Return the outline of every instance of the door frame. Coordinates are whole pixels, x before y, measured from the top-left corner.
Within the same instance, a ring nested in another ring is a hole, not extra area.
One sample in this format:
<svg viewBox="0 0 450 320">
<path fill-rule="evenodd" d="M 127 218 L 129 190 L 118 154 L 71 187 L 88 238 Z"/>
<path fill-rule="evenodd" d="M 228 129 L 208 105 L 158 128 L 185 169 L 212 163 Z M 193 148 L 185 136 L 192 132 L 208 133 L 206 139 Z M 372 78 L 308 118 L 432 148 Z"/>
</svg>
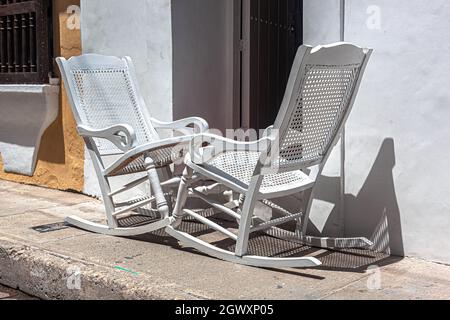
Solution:
<svg viewBox="0 0 450 320">
<path fill-rule="evenodd" d="M 251 119 L 250 94 L 251 66 L 250 56 L 251 50 L 251 38 L 250 34 L 251 30 L 251 0 L 234 0 L 235 6 L 240 8 L 240 11 L 235 13 L 234 18 L 235 45 L 238 44 L 238 50 L 236 51 L 238 55 L 235 59 L 234 74 L 240 76 L 235 78 L 235 99 L 237 94 L 239 101 L 235 100 L 235 114 L 240 115 L 234 122 L 240 124 L 240 128 L 246 129 L 250 129 Z M 303 17 L 297 21 L 296 29 L 303 31 Z M 303 35 L 302 33 L 298 42 L 303 43 Z M 236 112 L 236 106 L 238 106 L 238 110 Z M 302 5 L 303 7 L 303 1 L 301 1 Z"/>
<path fill-rule="evenodd" d="M 232 88 L 231 100 L 232 110 L 232 129 L 237 129 L 241 128 L 243 121 L 242 104 L 243 106 L 242 95 L 243 91 L 242 88 L 242 84 L 245 83 L 242 72 L 243 60 L 242 58 L 245 51 L 243 47 L 243 28 L 242 24 L 243 18 L 243 7 L 245 2 L 250 3 L 250 0 L 234 0 L 226 2 L 229 4 L 227 10 L 231 18 L 229 19 L 230 23 L 228 38 L 229 48 L 228 54 L 230 58 L 229 61 L 229 69 L 232 70 L 232 76 L 230 79 L 231 83 L 230 88 Z"/>
<path fill-rule="evenodd" d="M 227 42 L 228 42 L 229 70 L 232 70 L 232 75 L 230 78 L 230 88 L 232 88 L 230 103 L 232 106 L 232 121 L 233 129 L 248 128 L 250 123 L 250 98 L 249 94 L 250 86 L 250 33 L 250 0 L 233 0 L 228 2 L 227 10 L 230 18 L 228 20 L 230 23 Z M 243 18 L 248 16 L 248 19 Z"/>
<path fill-rule="evenodd" d="M 240 92 L 240 113 L 241 117 L 240 121 L 242 129 L 250 129 L 251 114 L 250 105 L 250 48 L 251 44 L 250 41 L 251 19 L 250 21 L 251 13 L 251 0 L 241 0 L 241 8 L 240 23 L 241 33 L 240 46 L 241 56 L 240 71 L 241 75 Z"/>
</svg>

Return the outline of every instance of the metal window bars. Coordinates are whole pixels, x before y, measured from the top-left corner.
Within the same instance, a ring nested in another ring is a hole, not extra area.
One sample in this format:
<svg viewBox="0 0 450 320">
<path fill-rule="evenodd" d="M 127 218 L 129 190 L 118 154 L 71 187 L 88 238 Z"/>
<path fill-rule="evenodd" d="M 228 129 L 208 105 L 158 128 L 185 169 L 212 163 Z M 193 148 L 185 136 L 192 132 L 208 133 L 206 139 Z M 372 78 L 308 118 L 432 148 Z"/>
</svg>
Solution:
<svg viewBox="0 0 450 320">
<path fill-rule="evenodd" d="M 0 84 L 37 84 L 48 83 L 49 74 L 52 68 L 51 17 L 51 4 L 49 0 L 0 0 Z"/>
</svg>

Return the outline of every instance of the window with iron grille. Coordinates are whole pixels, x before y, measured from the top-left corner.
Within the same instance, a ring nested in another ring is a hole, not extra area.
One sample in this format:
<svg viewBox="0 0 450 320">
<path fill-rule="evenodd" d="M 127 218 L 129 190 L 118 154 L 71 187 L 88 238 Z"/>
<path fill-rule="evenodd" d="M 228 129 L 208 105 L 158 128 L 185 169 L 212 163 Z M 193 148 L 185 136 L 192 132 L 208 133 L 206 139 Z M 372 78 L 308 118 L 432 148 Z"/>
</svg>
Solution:
<svg viewBox="0 0 450 320">
<path fill-rule="evenodd" d="M 52 51 L 51 0 L 0 0 L 0 84 L 44 84 L 49 82 L 49 77 L 52 67 Z"/>
</svg>

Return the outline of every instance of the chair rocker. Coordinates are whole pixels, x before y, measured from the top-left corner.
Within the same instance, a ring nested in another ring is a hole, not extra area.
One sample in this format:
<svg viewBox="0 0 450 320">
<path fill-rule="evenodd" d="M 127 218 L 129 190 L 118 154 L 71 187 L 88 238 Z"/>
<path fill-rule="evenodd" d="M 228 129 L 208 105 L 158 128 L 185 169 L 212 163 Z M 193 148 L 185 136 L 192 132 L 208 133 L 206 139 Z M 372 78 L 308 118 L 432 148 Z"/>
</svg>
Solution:
<svg viewBox="0 0 450 320">
<path fill-rule="evenodd" d="M 165 227 L 173 221 L 169 212 L 181 178 L 174 177 L 170 167 L 174 162 L 183 159 L 188 143 L 195 133 L 205 132 L 209 127 L 205 120 L 198 118 L 191 118 L 169 123 L 162 122 L 151 118 L 139 90 L 132 61 L 129 57 L 122 58 L 92 54 L 87 54 L 67 60 L 63 58 L 56 59 L 59 66 L 74 116 L 78 126 L 77 131 L 84 139 L 98 179 L 106 211 L 107 225 L 93 222 L 74 216 L 66 218 L 67 223 L 76 227 L 97 233 L 114 236 L 132 236 L 151 232 Z M 128 198 L 127 192 L 150 182 L 150 193 L 140 197 Z M 183 134 L 172 138 L 162 139 L 157 131 L 163 129 L 181 132 Z M 137 224 L 120 222 L 127 220 L 131 221 L 138 216 L 144 215 L 150 218 Z M 111 182 L 115 178 L 120 180 L 121 186 L 113 190 Z M 167 177 L 166 181 L 160 181 L 161 172 Z M 119 201 L 118 196 L 127 197 L 125 201 Z"/>
<path fill-rule="evenodd" d="M 208 134 L 200 134 L 193 141 L 185 161 L 187 166 L 179 190 L 178 200 L 173 213 L 178 222 L 166 228 L 166 232 L 188 246 L 214 257 L 235 263 L 259 267 L 273 267 L 277 268 L 292 267 L 315 267 L 321 265 L 320 261 L 313 257 L 281 258 L 249 255 L 249 240 L 252 234 L 263 232 L 273 237 L 308 246 L 331 249 L 342 248 L 367 248 L 373 244 L 365 238 L 340 239 L 308 237 L 307 230 L 312 202 L 317 187 L 316 183 L 333 148 L 337 143 L 353 105 L 367 64 L 372 51 L 344 43 L 338 43 L 314 48 L 307 46 L 300 47 L 296 56 L 280 111 L 274 126 L 269 129 L 261 140 L 253 142 L 239 142 Z M 236 242 L 236 251 L 225 250 L 179 230 L 179 221 L 187 216 L 195 219 Z M 236 210 L 231 209 L 229 204 L 222 205 L 202 193 L 192 185 L 193 178 L 200 177 L 220 183 L 241 195 Z M 223 226 L 184 207 L 188 196 L 195 196 L 238 221 L 238 232 L 233 232 Z M 311 190 L 312 194 L 305 212 L 292 213 L 271 201 L 275 199 L 303 192 Z M 268 221 L 260 218 L 255 214 L 256 204 L 269 206 L 277 216 Z M 281 227 L 288 223 L 295 224 L 290 230 Z"/>
</svg>

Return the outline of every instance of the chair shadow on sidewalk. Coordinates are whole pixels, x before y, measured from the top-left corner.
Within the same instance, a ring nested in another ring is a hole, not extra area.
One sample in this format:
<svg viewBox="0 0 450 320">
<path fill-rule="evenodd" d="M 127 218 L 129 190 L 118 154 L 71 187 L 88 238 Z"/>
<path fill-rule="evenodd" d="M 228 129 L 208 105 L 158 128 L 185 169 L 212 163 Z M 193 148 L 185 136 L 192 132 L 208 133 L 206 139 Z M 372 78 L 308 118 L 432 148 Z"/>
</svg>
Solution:
<svg viewBox="0 0 450 320">
<path fill-rule="evenodd" d="M 249 254 L 262 255 L 276 257 L 290 257 L 313 256 L 319 259 L 323 264 L 318 270 L 325 270 L 358 273 L 365 273 L 369 267 L 376 266 L 380 267 L 398 262 L 404 254 L 400 213 L 397 201 L 393 176 L 393 170 L 395 166 L 395 148 L 393 139 L 386 139 L 383 143 L 373 166 L 365 182 L 357 196 L 346 194 L 345 236 L 365 236 L 375 244 L 368 250 L 347 249 L 343 250 L 327 250 L 305 246 L 277 239 L 261 233 L 253 235 L 249 244 Z M 188 219 L 181 224 L 181 230 L 194 236 L 202 238 L 219 247 L 233 251 L 235 242 L 224 238 L 203 224 Z M 183 248 L 173 239 L 160 230 L 156 232 L 131 239 L 142 241 L 153 242 L 171 246 L 177 249 L 203 255 L 195 250 L 188 248 Z M 321 184 L 327 186 L 315 197 L 321 200 L 329 202 L 333 202 L 333 190 L 339 189 L 340 178 L 321 177 Z M 314 227 L 309 232 L 315 236 L 335 236 L 334 234 L 330 235 L 340 216 L 339 208 L 335 205 L 321 233 Z M 204 215 L 214 220 L 220 220 L 221 224 L 230 229 L 236 229 L 238 224 L 228 221 L 224 221 L 211 210 L 205 210 Z M 316 278 L 306 274 L 300 270 L 291 269 L 275 271 Z"/>
</svg>

